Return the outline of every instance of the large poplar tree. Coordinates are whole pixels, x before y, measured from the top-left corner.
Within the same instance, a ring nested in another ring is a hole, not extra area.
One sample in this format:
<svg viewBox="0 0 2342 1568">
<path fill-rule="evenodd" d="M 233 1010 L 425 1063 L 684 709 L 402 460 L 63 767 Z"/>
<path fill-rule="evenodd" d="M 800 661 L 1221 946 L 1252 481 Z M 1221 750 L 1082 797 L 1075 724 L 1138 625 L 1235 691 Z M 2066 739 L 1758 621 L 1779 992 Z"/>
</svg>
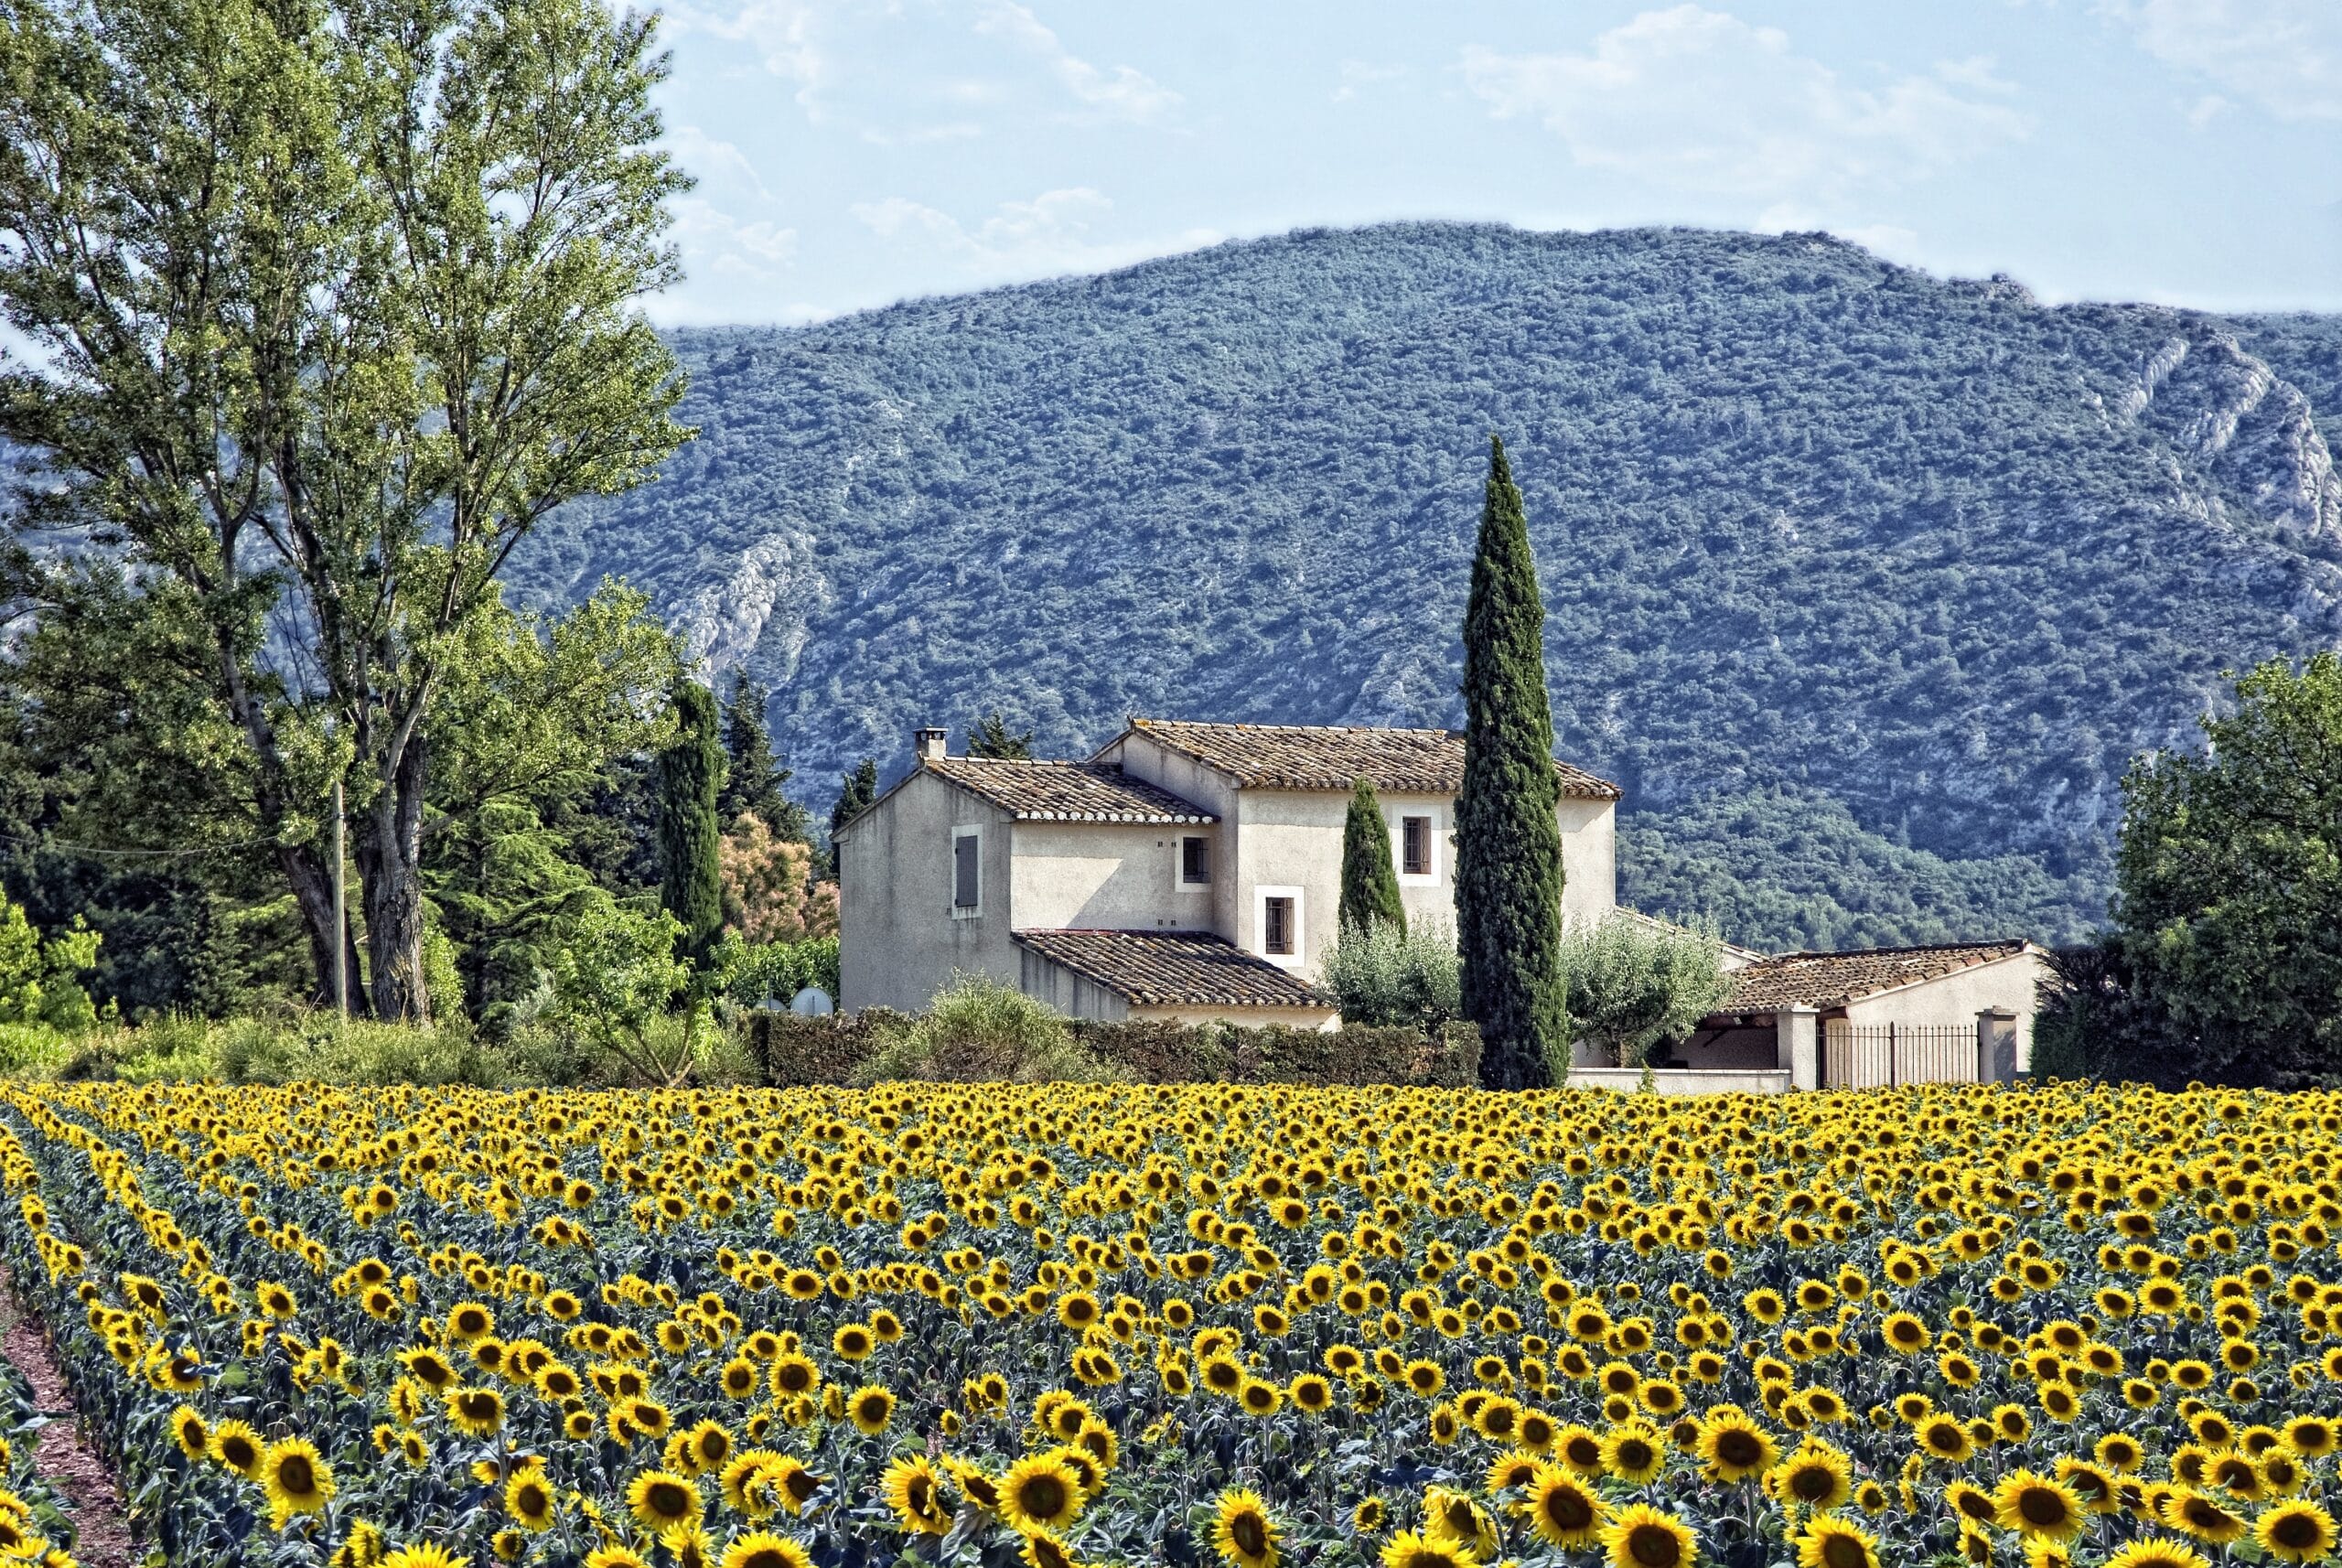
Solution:
<svg viewBox="0 0 2342 1568">
<path fill-rule="evenodd" d="M 639 483 L 686 435 L 669 416 L 681 390 L 673 361 L 638 306 L 676 275 L 666 202 L 687 184 L 660 149 L 654 18 L 574 0 L 0 0 L 0 310 L 33 351 L 0 364 L 0 430 L 43 470 L 26 520 L 44 559 L 71 558 L 189 628 L 224 739 L 244 757 L 252 811 L 306 925 L 321 992 L 356 954 L 333 950 L 334 910 L 319 821 L 334 779 L 347 780 L 373 1010 L 385 1017 L 423 1017 L 424 857 L 435 694 L 477 618 L 496 613 L 495 575 L 531 527 L 562 502 Z"/>
<path fill-rule="evenodd" d="M 685 953 L 695 964 L 706 956 L 723 925 L 718 797 L 724 763 L 714 696 L 697 682 L 685 678 L 673 693 L 677 730 L 675 740 L 659 754 L 657 832 L 661 870 L 661 903 L 682 925 Z"/>
<path fill-rule="evenodd" d="M 1455 810 L 1456 860 L 1455 882 L 1464 1015 L 1480 1026 L 1483 1039 L 1482 1082 L 1490 1089 L 1540 1088 L 1552 1080 L 1551 1063 L 1567 1050 L 1567 1023 L 1560 962 L 1563 874 L 1551 712 L 1544 677 L 1542 605 L 1521 497 L 1512 480 L 1501 440 L 1494 436 L 1464 628 L 1465 775 Z"/>
</svg>

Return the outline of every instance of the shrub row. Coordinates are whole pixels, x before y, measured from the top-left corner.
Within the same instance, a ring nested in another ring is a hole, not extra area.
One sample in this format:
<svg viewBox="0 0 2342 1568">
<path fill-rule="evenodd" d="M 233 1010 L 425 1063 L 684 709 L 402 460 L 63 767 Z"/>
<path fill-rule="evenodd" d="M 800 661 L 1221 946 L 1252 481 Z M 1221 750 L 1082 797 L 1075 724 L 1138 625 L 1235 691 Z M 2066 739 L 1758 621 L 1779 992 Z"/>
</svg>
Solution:
<svg viewBox="0 0 2342 1568">
<path fill-rule="evenodd" d="M 1412 1028 L 1348 1026 L 1331 1031 L 1155 1021 L 1108 1022 L 1078 1019 L 1068 1026 L 1074 1044 L 1104 1063 L 1140 1082 L 1216 1082 L 1466 1087 L 1477 1083 L 1480 1039 L 1476 1025 L 1450 1022 L 1434 1036 Z M 763 1083 L 772 1086 L 852 1083 L 858 1069 L 907 1031 L 915 1020 L 907 1015 L 873 1007 L 853 1015 L 810 1017 L 783 1013 L 757 1013 L 747 1022 L 747 1051 Z"/>
</svg>

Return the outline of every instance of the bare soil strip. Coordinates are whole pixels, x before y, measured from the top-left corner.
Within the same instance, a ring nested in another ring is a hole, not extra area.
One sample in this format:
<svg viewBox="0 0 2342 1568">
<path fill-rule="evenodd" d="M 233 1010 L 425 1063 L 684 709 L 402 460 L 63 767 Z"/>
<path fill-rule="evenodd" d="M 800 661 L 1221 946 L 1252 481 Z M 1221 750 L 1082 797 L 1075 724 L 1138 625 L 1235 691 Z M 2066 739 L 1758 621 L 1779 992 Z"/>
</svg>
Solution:
<svg viewBox="0 0 2342 1568">
<path fill-rule="evenodd" d="M 38 1325 L 19 1312 L 5 1271 L 0 1271 L 0 1351 L 28 1380 L 40 1412 L 50 1419 L 38 1434 L 36 1468 L 62 1498 L 77 1530 L 73 1555 L 81 1568 L 134 1568 L 145 1560 L 133 1542 L 116 1479 L 83 1434 L 78 1415 L 47 1338 Z"/>
</svg>

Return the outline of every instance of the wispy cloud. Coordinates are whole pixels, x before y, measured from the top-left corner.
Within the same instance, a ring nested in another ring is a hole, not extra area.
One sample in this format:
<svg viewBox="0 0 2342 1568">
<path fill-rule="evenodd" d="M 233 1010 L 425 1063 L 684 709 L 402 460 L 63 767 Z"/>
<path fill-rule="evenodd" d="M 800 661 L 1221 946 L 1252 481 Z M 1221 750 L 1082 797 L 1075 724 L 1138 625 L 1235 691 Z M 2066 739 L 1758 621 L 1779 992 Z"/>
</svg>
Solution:
<svg viewBox="0 0 2342 1568">
<path fill-rule="evenodd" d="M 1051 75 L 1069 94 L 1086 106 L 1117 117 L 1144 122 L 1157 118 L 1179 103 L 1182 95 L 1157 83 L 1146 74 L 1126 64 L 1103 69 L 1075 55 L 1026 6 L 1012 0 L 990 0 L 974 24 L 977 33 L 1007 38 L 1044 62 Z"/>
<path fill-rule="evenodd" d="M 2292 122 L 2342 119 L 2342 5 L 2334 0 L 2100 0 L 2099 11 L 2131 28 L 2142 48 L 2170 66 L 2199 73 L 2279 118 Z"/>
<path fill-rule="evenodd" d="M 984 278 L 1035 277 L 1066 272 L 1102 270 L 1153 257 L 1202 248 L 1225 237 L 1217 231 L 1189 230 L 1163 239 L 1107 238 L 1098 231 L 1114 205 L 1102 192 L 1087 187 L 1049 189 L 1027 200 L 1004 202 L 972 226 L 937 208 L 898 197 L 853 205 L 851 214 L 881 238 L 924 248 L 954 259 L 962 271 Z"/>
<path fill-rule="evenodd" d="M 1380 83 L 1402 78 L 1409 74 L 1406 67 L 1384 66 L 1352 59 L 1342 60 L 1339 69 L 1339 85 L 1331 96 L 1331 102 L 1339 102 L 1352 100 L 1363 90 Z"/>
<path fill-rule="evenodd" d="M 1818 59 L 1795 53 L 1785 32 L 1689 4 L 1645 13 L 1597 37 L 1585 53 L 1503 54 L 1479 47 L 1465 50 L 1461 67 L 1466 86 L 1499 116 L 1535 118 L 1562 137 L 1579 166 L 1616 170 L 1681 189 L 1771 199 L 1826 199 L 1857 188 L 1886 186 L 1946 168 L 1986 147 L 2028 135 L 2030 118 L 2005 102 L 2011 91 L 1984 62 L 1969 59 L 1871 88 L 1853 85 Z"/>
</svg>

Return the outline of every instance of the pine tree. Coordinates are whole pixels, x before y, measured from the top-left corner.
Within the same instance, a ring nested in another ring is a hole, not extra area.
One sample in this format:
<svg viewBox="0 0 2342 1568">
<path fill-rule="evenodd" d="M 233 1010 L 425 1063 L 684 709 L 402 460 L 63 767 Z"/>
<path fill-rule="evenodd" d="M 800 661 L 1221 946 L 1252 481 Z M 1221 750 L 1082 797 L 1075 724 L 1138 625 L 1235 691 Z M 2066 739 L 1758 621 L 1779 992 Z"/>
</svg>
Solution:
<svg viewBox="0 0 2342 1568">
<path fill-rule="evenodd" d="M 1356 780 L 1345 823 L 1338 912 L 1340 929 L 1369 930 L 1380 923 L 1405 929 L 1405 915 L 1391 852 L 1389 832 L 1372 782 L 1361 777 Z"/>
<path fill-rule="evenodd" d="M 787 799 L 781 788 L 794 776 L 774 755 L 766 719 L 768 691 L 743 671 L 736 674 L 732 694 L 723 713 L 723 736 L 725 767 L 718 800 L 718 822 L 727 833 L 736 828 L 745 815 L 756 814 L 778 838 L 803 841 L 806 822 L 804 810 Z"/>
<path fill-rule="evenodd" d="M 966 755 L 972 757 L 1020 760 L 1030 760 L 1033 732 L 1028 729 L 1020 734 L 1011 731 L 1001 713 L 995 709 L 985 714 L 970 728 Z"/>
<path fill-rule="evenodd" d="M 1491 1090 L 1537 1087 L 1551 1082 L 1551 1061 L 1566 1058 L 1567 1024 L 1559 963 L 1563 875 L 1551 711 L 1544 679 L 1542 607 L 1521 498 L 1511 478 L 1501 441 L 1492 435 L 1490 467 L 1464 628 L 1466 729 L 1464 778 L 1455 810 L 1456 842 L 1456 894 L 1464 1015 L 1480 1026 L 1483 1038 L 1481 1081 Z"/>
<path fill-rule="evenodd" d="M 842 881 L 842 852 L 836 842 L 836 833 L 843 825 L 875 801 L 877 795 L 877 775 L 874 757 L 865 757 L 854 770 L 843 777 L 840 793 L 829 818 L 831 834 L 830 874 L 833 880 Z"/>
<path fill-rule="evenodd" d="M 717 705 L 713 694 L 694 680 L 680 681 L 672 696 L 680 728 L 675 741 L 660 754 L 658 771 L 658 832 L 663 906 L 682 924 L 684 954 L 696 964 L 713 945 L 723 922 L 717 797 L 724 757 L 718 737 Z"/>
</svg>

